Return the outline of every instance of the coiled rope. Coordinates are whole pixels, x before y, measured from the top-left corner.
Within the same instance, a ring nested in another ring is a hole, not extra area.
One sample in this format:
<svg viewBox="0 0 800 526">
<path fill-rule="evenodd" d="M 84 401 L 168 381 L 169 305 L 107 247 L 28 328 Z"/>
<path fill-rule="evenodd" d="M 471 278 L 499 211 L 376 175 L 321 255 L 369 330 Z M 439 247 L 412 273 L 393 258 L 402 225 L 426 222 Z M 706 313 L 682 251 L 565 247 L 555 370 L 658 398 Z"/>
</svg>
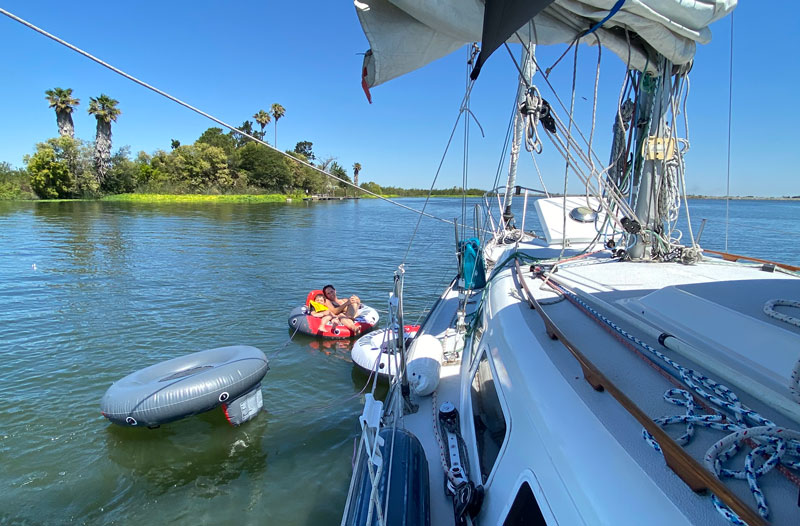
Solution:
<svg viewBox="0 0 800 526">
<path fill-rule="evenodd" d="M 685 367 L 625 330 L 582 300 L 575 294 L 557 284 L 553 284 L 572 302 L 605 324 L 623 337 L 673 369 L 687 387 L 709 403 L 732 414 L 737 423 L 725 423 L 725 416 L 718 413 L 698 416 L 694 414 L 694 397 L 689 391 L 682 389 L 669 389 L 664 396 L 666 402 L 687 407 L 686 414 L 656 419 L 656 423 L 663 426 L 675 423 L 686 423 L 687 432 L 675 440 L 683 446 L 694 436 L 694 424 L 730 433 L 707 450 L 704 459 L 708 468 L 719 477 L 731 477 L 746 480 L 756 502 L 759 514 L 766 519 L 769 514 L 769 508 L 757 479 L 777 467 L 800 469 L 800 432 L 777 427 L 774 423 L 741 403 L 737 395 L 729 388 L 694 370 Z M 744 471 L 736 471 L 722 468 L 722 464 L 734 456 L 744 440 L 752 440 L 756 445 L 746 458 Z M 746 524 L 714 495 L 712 501 L 717 511 L 734 524 Z M 643 438 L 660 453 L 661 448 L 652 436 L 644 429 Z M 760 468 L 754 468 L 756 455 L 769 457 Z M 794 484 L 800 484 L 800 479 L 790 472 L 781 470 Z M 796 456 L 798 460 L 783 459 L 787 455 Z"/>
<path fill-rule="evenodd" d="M 766 315 L 778 320 L 792 325 L 796 327 L 800 327 L 800 318 L 792 316 L 779 312 L 774 309 L 775 306 L 791 307 L 800 309 L 800 301 L 787 300 L 783 299 L 773 299 L 766 302 L 763 308 L 763 311 Z"/>
</svg>

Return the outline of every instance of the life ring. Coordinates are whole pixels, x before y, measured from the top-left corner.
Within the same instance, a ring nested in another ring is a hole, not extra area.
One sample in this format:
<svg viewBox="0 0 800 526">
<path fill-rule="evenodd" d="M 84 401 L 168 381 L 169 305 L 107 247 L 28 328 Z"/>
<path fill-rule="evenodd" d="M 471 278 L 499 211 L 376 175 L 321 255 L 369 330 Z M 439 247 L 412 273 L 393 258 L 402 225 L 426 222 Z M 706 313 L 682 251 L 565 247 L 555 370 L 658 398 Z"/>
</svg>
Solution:
<svg viewBox="0 0 800 526">
<path fill-rule="evenodd" d="M 269 369 L 268 360 L 261 350 L 249 346 L 229 346 L 193 353 L 144 368 L 121 379 L 111 385 L 101 400 L 101 413 L 112 422 L 120 425 L 152 427 L 210 410 L 224 404 L 227 416 L 229 412 L 247 420 L 262 406 L 260 383 Z M 241 406 L 237 405 L 231 412 L 231 403 L 252 394 L 254 398 Z M 237 426 L 241 421 L 233 421 L 229 415 L 229 421 Z"/>
<path fill-rule="evenodd" d="M 351 352 L 352 361 L 367 371 L 377 370 L 378 374 L 386 377 L 395 376 L 400 357 L 389 352 L 390 344 L 396 337 L 396 331 L 391 329 L 382 329 L 361 337 L 356 341 Z M 408 349 L 411 341 L 416 335 L 419 330 L 420 325 L 405 325 L 403 333 L 406 340 L 406 348 Z"/>
<path fill-rule="evenodd" d="M 290 328 L 307 335 L 331 339 L 345 339 L 357 336 L 347 327 L 340 324 L 321 323 L 321 318 L 311 316 L 307 306 L 300 306 L 292 310 L 288 319 L 288 323 Z M 376 310 L 366 305 L 362 304 L 354 321 L 356 326 L 360 327 L 360 332 L 365 333 L 373 328 L 377 323 L 379 319 L 379 315 Z"/>
</svg>

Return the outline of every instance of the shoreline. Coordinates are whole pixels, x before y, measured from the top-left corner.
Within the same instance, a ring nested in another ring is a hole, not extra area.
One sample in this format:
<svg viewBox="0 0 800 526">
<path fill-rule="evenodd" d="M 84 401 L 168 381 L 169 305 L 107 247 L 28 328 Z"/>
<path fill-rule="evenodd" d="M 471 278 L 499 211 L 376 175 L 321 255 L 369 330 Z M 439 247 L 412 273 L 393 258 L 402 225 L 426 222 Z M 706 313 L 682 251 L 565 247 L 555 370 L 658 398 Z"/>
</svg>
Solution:
<svg viewBox="0 0 800 526">
<path fill-rule="evenodd" d="M 2 201 L 47 202 L 96 201 L 125 202 L 222 202 L 281 203 L 303 202 L 310 197 L 302 194 L 148 194 L 131 193 L 133 194 L 117 194 L 98 198 L 86 199 L 6 199 Z M 748 201 L 800 201 L 800 196 L 769 197 L 749 196 L 719 196 L 689 195 L 685 198 L 692 200 L 717 200 Z M 418 198 L 427 196 L 406 196 L 395 194 L 385 194 L 380 197 L 390 199 Z M 464 197 L 461 195 L 451 194 L 445 195 L 432 195 L 431 198 L 446 198 L 450 199 Z M 379 199 L 374 196 L 365 194 L 356 197 L 364 199 Z M 483 197 L 480 195 L 467 194 L 469 198 Z M 562 197 L 557 194 L 551 194 L 551 197 Z"/>
</svg>

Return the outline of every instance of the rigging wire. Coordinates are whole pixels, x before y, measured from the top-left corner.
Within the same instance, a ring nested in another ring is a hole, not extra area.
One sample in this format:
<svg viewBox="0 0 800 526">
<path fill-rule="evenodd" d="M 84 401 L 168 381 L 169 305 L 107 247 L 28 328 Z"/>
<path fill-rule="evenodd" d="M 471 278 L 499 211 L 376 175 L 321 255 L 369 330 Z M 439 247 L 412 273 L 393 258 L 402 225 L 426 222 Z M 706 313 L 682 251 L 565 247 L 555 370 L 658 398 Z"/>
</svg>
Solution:
<svg viewBox="0 0 800 526">
<path fill-rule="evenodd" d="M 726 253 L 728 251 L 729 223 L 730 184 L 731 152 L 732 118 L 733 71 L 733 54 L 734 32 L 734 12 L 730 12 L 730 50 L 729 73 L 729 94 L 728 117 L 727 155 L 727 169 L 726 192 L 725 250 Z"/>
<path fill-rule="evenodd" d="M 459 112 L 452 129 L 432 182 L 413 232 L 409 241 L 408 246 L 402 260 L 402 265 L 405 265 L 412 246 L 420 225 L 423 214 L 434 217 L 424 213 L 432 194 L 433 189 L 440 173 L 461 118 L 462 114 L 470 112 L 465 110 L 465 103 L 468 101 L 475 82 L 474 80 L 470 80 L 463 98 L 459 107 Z M 456 224 L 457 222 L 439 219 L 450 224 Z"/>
<path fill-rule="evenodd" d="M 464 240 L 466 228 L 465 224 L 466 220 L 466 210 L 468 179 L 469 147 L 469 126 L 470 122 L 468 118 L 464 121 L 463 155 L 462 166 L 462 201 L 461 205 L 462 211 L 461 213 L 462 223 L 460 238 Z M 467 55 L 468 59 L 466 65 L 465 89 L 469 89 L 471 64 L 472 64 L 477 44 L 473 44 L 471 48 L 467 47 Z M 465 111 L 469 111 L 470 100 L 468 98 L 464 103 Z"/>
<path fill-rule="evenodd" d="M 352 182 L 329 173 L 303 160 L 293 157 L 258 138 L 245 132 L 147 83 L 131 75 L 66 41 L 13 14 L 0 7 L 0 13 L 46 37 L 62 45 L 141 86 L 146 88 L 232 131 L 240 134 L 247 138 L 265 146 L 282 155 L 313 170 L 336 180 L 364 193 L 418 214 L 433 219 L 452 225 L 453 221 L 425 213 L 424 207 L 421 211 L 357 186 Z"/>
</svg>

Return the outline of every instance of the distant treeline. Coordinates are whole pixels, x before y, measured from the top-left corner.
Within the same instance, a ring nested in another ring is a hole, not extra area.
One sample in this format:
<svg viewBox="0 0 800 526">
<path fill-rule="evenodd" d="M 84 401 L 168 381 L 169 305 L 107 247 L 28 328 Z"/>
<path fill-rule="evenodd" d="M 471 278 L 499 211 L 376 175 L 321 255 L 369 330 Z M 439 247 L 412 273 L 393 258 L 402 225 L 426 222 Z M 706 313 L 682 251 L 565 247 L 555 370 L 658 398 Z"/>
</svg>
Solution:
<svg viewBox="0 0 800 526">
<path fill-rule="evenodd" d="M 35 153 L 24 158 L 25 168 L 13 168 L 7 163 L 0 163 L 0 198 L 90 198 L 122 193 L 168 193 L 172 194 L 195 193 L 221 194 L 236 193 L 280 193 L 287 194 L 346 193 L 348 185 L 325 175 L 291 158 L 313 163 L 312 143 L 305 141 L 297 143 L 295 150 L 287 152 L 289 157 L 234 132 L 225 133 L 219 128 L 209 128 L 193 144 L 183 145 L 173 140 L 171 151 L 159 150 L 151 154 L 140 152 L 134 157 L 126 146 L 111 155 L 104 174 L 100 177 L 96 168 L 93 143 L 66 136 L 50 139 L 35 146 Z M 345 168 L 331 158 L 323 168 L 345 181 L 352 181 Z"/>
<path fill-rule="evenodd" d="M 359 191 L 352 186 L 321 173 L 292 159 L 302 160 L 334 175 L 340 179 L 355 184 L 345 168 L 333 159 L 317 161 L 309 141 L 300 142 L 285 155 L 233 132 L 225 133 L 219 128 L 209 128 L 193 144 L 181 145 L 174 140 L 170 151 L 159 150 L 151 154 L 140 152 L 134 157 L 126 146 L 112 154 L 104 177 L 99 182 L 93 156 L 94 144 L 66 136 L 50 139 L 36 145 L 34 154 L 25 157 L 25 167 L 16 169 L 7 163 L 0 163 L 0 199 L 34 199 L 93 198 L 124 193 L 169 194 L 258 194 L 273 193 L 291 195 L 352 195 Z M 360 188 L 379 195 L 423 197 L 428 195 L 429 189 L 408 189 L 392 186 L 381 186 L 372 181 L 359 184 Z M 432 196 L 463 195 L 462 188 L 433 189 Z M 484 190 L 472 188 L 467 191 L 467 195 L 483 195 Z M 353 172 L 361 168 L 356 162 Z"/>
<path fill-rule="evenodd" d="M 469 196 L 483 196 L 486 192 L 485 190 L 476 188 L 470 188 L 465 191 L 459 187 L 455 187 L 444 189 L 406 189 L 390 186 L 385 186 L 381 187 L 372 183 L 366 183 L 361 187 L 369 190 L 368 185 L 372 185 L 378 189 L 375 193 L 379 193 L 383 195 L 388 195 L 408 197 L 426 197 L 429 193 L 433 196 L 461 196 L 465 194 Z"/>
<path fill-rule="evenodd" d="M 171 140 L 170 150 L 158 150 L 150 154 L 143 151 L 132 157 L 129 147 L 124 147 L 111 153 L 111 126 L 121 114 L 117 101 L 104 94 L 90 100 L 88 112 L 97 118 L 96 140 L 90 142 L 76 138 L 72 114 L 81 101 L 74 97 L 71 89 L 54 88 L 45 93 L 46 99 L 55 111 L 59 135 L 36 145 L 34 153 L 24 157 L 24 167 L 18 169 L 0 161 L 0 199 L 34 199 L 93 198 L 123 193 L 160 194 L 220 194 L 353 195 L 360 187 L 377 195 L 424 196 L 429 191 L 381 186 L 373 182 L 359 183 L 360 162 L 352 163 L 352 180 L 346 168 L 333 157 L 317 159 L 310 141 L 298 141 L 294 148 L 283 153 L 251 139 L 247 135 L 265 142 L 266 126 L 272 121 L 274 125 L 274 139 L 277 143 L 277 122 L 287 113 L 280 104 L 273 104 L 269 112 L 262 110 L 253 115 L 253 121 L 245 120 L 236 131 L 226 131 L 217 127 L 208 128 L 194 143 L 183 145 L 177 140 Z M 433 195 L 461 195 L 461 189 L 434 190 Z M 479 189 L 469 193 L 483 194 Z"/>
</svg>

